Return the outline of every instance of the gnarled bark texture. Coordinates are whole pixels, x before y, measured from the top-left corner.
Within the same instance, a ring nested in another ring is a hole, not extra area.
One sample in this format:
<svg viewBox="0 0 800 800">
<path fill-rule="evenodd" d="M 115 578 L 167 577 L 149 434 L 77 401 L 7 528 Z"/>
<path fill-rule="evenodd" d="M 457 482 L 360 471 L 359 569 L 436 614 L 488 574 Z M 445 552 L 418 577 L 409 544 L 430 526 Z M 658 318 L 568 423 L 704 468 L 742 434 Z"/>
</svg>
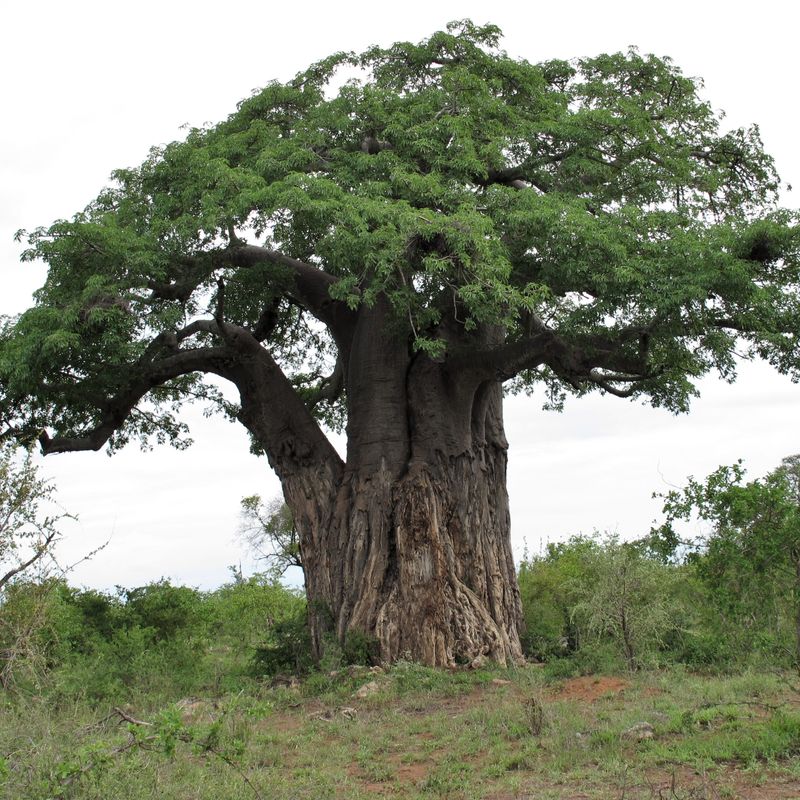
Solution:
<svg viewBox="0 0 800 800">
<path fill-rule="evenodd" d="M 329 611 L 332 630 L 341 641 L 351 629 L 378 639 L 382 660 L 409 658 L 439 667 L 469 662 L 482 654 L 501 663 L 518 662 L 522 657 L 519 640 L 520 604 L 510 545 L 508 501 L 506 490 L 506 446 L 500 417 L 499 390 L 496 386 L 497 401 L 483 411 L 493 416 L 491 436 L 458 453 L 439 452 L 430 460 L 409 459 L 398 465 L 385 458 L 376 464 L 346 465 L 323 531 L 308 522 L 313 515 L 294 505 L 299 523 L 309 599 Z M 325 624 L 318 613 L 312 617 L 316 647 L 321 648 Z M 318 495 L 314 492 L 300 502 L 316 507 Z M 286 493 L 291 504 L 295 499 L 290 491 Z M 425 446 L 436 450 L 434 442 Z"/>
<path fill-rule="evenodd" d="M 320 654 L 327 634 L 343 641 L 352 630 L 377 640 L 383 661 L 410 658 L 430 665 L 449 666 L 484 656 L 503 664 L 522 660 L 520 641 L 521 609 L 510 543 L 510 525 L 506 484 L 507 443 L 502 422 L 502 386 L 462 368 L 451 374 L 446 364 L 410 352 L 406 341 L 392 334 L 379 303 L 373 313 L 361 312 L 352 340 L 346 380 L 348 404 L 348 454 L 343 463 L 314 425 L 304 426 L 300 402 L 290 390 L 281 392 L 282 375 L 270 366 L 267 352 L 259 347 L 254 358 L 262 364 L 235 376 L 242 398 L 241 419 L 264 446 L 279 477 L 299 531 L 314 646 Z"/>
</svg>

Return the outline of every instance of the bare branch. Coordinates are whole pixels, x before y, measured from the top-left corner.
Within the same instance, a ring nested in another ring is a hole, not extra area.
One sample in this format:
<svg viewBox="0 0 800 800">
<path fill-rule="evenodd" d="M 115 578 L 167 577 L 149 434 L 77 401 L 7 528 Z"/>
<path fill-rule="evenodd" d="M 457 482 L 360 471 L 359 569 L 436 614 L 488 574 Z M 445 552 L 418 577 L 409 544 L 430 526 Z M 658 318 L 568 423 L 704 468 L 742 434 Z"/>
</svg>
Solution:
<svg viewBox="0 0 800 800">
<path fill-rule="evenodd" d="M 588 376 L 588 381 L 600 387 L 608 393 L 621 398 L 630 398 L 634 393 L 634 387 L 630 387 L 626 389 L 620 389 L 607 382 L 592 375 Z"/>
<path fill-rule="evenodd" d="M 136 719 L 119 707 L 114 707 L 114 712 L 124 721 L 137 726 L 153 727 L 152 723 Z"/>
<path fill-rule="evenodd" d="M 512 167 L 501 170 L 490 170 L 484 180 L 480 181 L 481 185 L 499 184 L 509 186 L 518 189 L 527 189 L 534 188 L 545 195 L 550 189 L 549 185 L 540 178 L 532 175 L 530 170 L 519 167 Z"/>
<path fill-rule="evenodd" d="M 0 578 L 0 590 L 15 576 L 22 572 L 39 560 L 46 554 L 48 549 L 51 544 L 57 537 L 57 531 L 51 531 L 44 540 L 36 548 L 34 553 L 29 559 L 10 570 Z"/>
<path fill-rule="evenodd" d="M 625 329 L 604 335 L 598 334 L 572 340 L 559 335 L 547 327 L 541 319 L 533 315 L 528 321 L 530 330 L 536 331 L 533 335 L 494 347 L 458 354 L 448 359 L 448 368 L 454 371 L 473 372 L 484 380 L 507 381 L 523 371 L 546 365 L 562 380 L 578 391 L 585 383 L 592 383 L 617 396 L 628 397 L 634 393 L 634 387 L 620 388 L 615 383 L 634 384 L 651 378 L 658 374 L 648 366 L 649 334 L 640 328 Z M 629 345 L 638 339 L 638 351 L 631 354 Z"/>
</svg>

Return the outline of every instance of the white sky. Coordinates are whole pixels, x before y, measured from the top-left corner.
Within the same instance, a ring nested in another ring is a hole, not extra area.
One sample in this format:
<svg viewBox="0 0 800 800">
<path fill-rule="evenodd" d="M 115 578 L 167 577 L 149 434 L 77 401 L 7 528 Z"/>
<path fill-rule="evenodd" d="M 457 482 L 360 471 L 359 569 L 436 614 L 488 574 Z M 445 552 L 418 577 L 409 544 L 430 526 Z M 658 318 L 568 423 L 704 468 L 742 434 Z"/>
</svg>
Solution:
<svg viewBox="0 0 800 800">
<path fill-rule="evenodd" d="M 198 2 L 49 2 L 30 0 L 4 6 L 0 21 L 0 314 L 23 311 L 43 276 L 42 267 L 17 263 L 21 246 L 13 243 L 13 232 L 72 215 L 95 196 L 114 168 L 140 163 L 150 146 L 181 138 L 180 125 L 218 121 L 234 109 L 236 102 L 273 78 L 284 79 L 331 52 L 424 37 L 458 17 L 497 23 L 505 31 L 504 48 L 512 55 L 535 61 L 616 51 L 634 43 L 642 51 L 671 56 L 686 74 L 705 77 L 707 99 L 725 112 L 730 127 L 756 122 L 785 182 L 800 186 L 800 158 L 797 146 L 797 13 L 788 2 L 546 2 L 408 2 L 387 4 L 337 3 Z M 796 421 L 800 388 L 763 365 L 746 365 L 735 385 L 707 380 L 690 416 L 677 417 L 607 396 L 571 401 L 563 414 L 544 413 L 536 399 L 514 398 L 507 403 L 513 539 L 518 556 L 526 539 L 531 550 L 574 533 L 608 529 L 628 538 L 646 533 L 660 506 L 650 495 L 742 457 L 754 477 L 774 468 L 783 456 L 800 451 L 800 430 Z M 57 484 L 60 502 L 81 520 L 67 528 L 62 558 L 75 559 L 112 536 L 107 548 L 75 572 L 73 582 L 102 588 L 139 585 L 163 576 L 209 589 L 228 579 L 227 566 L 244 558 L 236 537 L 240 497 L 248 494 L 277 495 L 280 487 L 265 461 L 250 456 L 243 428 L 196 415 L 195 446 L 183 453 L 160 447 L 145 455 L 132 447 L 111 459 L 101 453 L 68 454 L 45 459 L 43 469 Z M 790 193 L 783 202 L 798 204 Z"/>
</svg>

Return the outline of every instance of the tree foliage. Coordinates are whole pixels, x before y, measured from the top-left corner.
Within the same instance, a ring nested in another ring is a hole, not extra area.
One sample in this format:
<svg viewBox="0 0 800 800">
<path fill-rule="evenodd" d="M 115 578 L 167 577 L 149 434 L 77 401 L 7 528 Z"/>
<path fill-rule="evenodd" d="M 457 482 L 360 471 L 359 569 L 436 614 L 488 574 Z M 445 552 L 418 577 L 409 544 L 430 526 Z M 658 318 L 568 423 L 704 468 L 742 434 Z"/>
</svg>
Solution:
<svg viewBox="0 0 800 800">
<path fill-rule="evenodd" d="M 6 324 L 0 337 L 0 420 L 5 431 L 58 448 L 120 446 L 133 437 L 185 442 L 185 427 L 173 413 L 182 400 L 201 398 L 236 413 L 199 375 L 220 370 L 227 344 L 244 332 L 267 347 L 309 409 L 332 426 L 346 417 L 340 361 L 348 355 L 341 320 L 384 297 L 390 304 L 395 335 L 430 358 L 483 364 L 492 376 L 525 391 L 544 383 L 556 405 L 567 391 L 639 395 L 672 409 L 685 409 L 696 379 L 713 368 L 732 379 L 736 352 L 764 357 L 785 373 L 798 374 L 798 238 L 795 213 L 777 208 L 778 179 L 772 160 L 763 152 L 757 127 L 724 131 L 698 80 L 686 76 L 668 59 L 631 51 L 569 61 L 526 62 L 499 49 L 499 29 L 462 20 L 420 42 L 331 55 L 285 83 L 270 82 L 218 125 L 192 129 L 185 140 L 154 149 L 140 166 L 115 171 L 112 182 L 82 213 L 26 234 L 26 259 L 47 261 L 50 272 L 33 308 Z M 486 340 L 486 327 L 500 326 L 502 337 Z"/>
<path fill-rule="evenodd" d="M 658 533 L 662 540 L 668 540 L 676 544 L 682 541 L 675 527 L 676 522 L 696 518 L 709 527 L 699 538 L 684 544 L 686 557 L 695 564 L 698 575 L 709 589 L 711 598 L 723 621 L 740 632 L 740 637 L 745 638 L 768 632 L 776 643 L 793 640 L 793 660 L 800 665 L 800 490 L 800 456 L 786 457 L 779 466 L 763 478 L 747 481 L 741 463 L 719 468 L 702 482 L 691 478 L 682 490 L 669 492 L 665 497 L 666 522 Z"/>
</svg>

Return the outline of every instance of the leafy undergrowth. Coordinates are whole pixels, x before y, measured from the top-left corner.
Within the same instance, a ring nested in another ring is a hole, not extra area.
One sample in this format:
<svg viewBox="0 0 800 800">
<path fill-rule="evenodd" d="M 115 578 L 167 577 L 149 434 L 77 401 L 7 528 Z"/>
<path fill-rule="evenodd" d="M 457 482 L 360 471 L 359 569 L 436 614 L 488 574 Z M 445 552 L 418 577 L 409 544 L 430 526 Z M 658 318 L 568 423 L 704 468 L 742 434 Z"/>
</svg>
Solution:
<svg viewBox="0 0 800 800">
<path fill-rule="evenodd" d="M 143 696 L 138 705 L 95 707 L 83 702 L 58 705 L 37 697 L 5 702 L 0 720 L 0 777 L 5 798 L 51 798 L 269 800 L 305 798 L 510 798 L 633 799 L 743 798 L 769 800 L 800 797 L 800 695 L 790 680 L 779 675 L 752 673 L 723 677 L 702 677 L 679 671 L 552 680 L 537 666 L 513 670 L 438 671 L 400 663 L 387 672 L 354 667 L 282 686 L 256 685 L 238 693 L 205 698 L 180 698 L 166 706 L 150 705 Z"/>
</svg>

